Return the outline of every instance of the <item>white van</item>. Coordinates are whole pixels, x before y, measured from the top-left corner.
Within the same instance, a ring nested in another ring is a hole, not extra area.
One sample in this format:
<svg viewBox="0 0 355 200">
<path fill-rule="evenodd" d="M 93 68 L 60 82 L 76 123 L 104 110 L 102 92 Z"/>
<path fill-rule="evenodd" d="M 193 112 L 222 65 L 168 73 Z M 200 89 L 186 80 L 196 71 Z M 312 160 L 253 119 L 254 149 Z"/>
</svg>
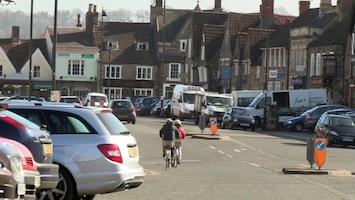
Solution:
<svg viewBox="0 0 355 200">
<path fill-rule="evenodd" d="M 236 106 L 247 107 L 254 99 L 256 97 L 263 91 L 261 90 L 235 90 L 237 91 L 232 91 L 231 94 L 233 98 L 233 105 Z"/>
<path fill-rule="evenodd" d="M 89 106 L 103 107 L 107 107 L 108 105 L 108 99 L 107 95 L 103 94 L 104 93 L 90 92 L 92 93 L 88 93 L 85 99 L 84 105 Z"/>
<path fill-rule="evenodd" d="M 172 97 L 171 102 L 171 115 L 174 120 L 177 116 L 180 120 L 187 118 L 193 119 L 194 113 L 194 106 L 196 93 L 200 92 L 204 92 L 204 88 L 198 86 L 179 84 L 177 84 L 174 88 Z"/>
<path fill-rule="evenodd" d="M 261 92 L 250 104 L 247 108 L 253 115 L 257 123 L 262 123 L 264 116 L 264 110 L 265 102 L 268 108 L 273 102 L 277 102 L 277 107 L 284 110 L 291 111 L 304 111 L 310 108 L 318 105 L 327 104 L 331 103 L 327 90 L 322 88 L 316 89 L 305 89 L 285 90 L 272 91 L 270 90 L 264 91 L 265 93 Z M 265 95 L 266 97 L 266 103 L 265 100 Z"/>
</svg>

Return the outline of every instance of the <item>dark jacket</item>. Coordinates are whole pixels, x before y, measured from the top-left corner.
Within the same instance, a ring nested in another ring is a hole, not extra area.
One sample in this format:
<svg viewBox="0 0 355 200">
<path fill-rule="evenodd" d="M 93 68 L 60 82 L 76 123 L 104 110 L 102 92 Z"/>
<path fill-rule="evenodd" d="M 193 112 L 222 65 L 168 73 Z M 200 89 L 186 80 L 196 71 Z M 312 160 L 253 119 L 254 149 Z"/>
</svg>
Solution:
<svg viewBox="0 0 355 200">
<path fill-rule="evenodd" d="M 164 126 L 160 129 L 159 133 L 160 137 L 164 140 L 170 141 L 174 141 L 177 135 L 178 137 L 179 133 L 177 129 L 173 123 L 169 122 L 167 122 L 167 123 L 163 125 Z"/>
</svg>

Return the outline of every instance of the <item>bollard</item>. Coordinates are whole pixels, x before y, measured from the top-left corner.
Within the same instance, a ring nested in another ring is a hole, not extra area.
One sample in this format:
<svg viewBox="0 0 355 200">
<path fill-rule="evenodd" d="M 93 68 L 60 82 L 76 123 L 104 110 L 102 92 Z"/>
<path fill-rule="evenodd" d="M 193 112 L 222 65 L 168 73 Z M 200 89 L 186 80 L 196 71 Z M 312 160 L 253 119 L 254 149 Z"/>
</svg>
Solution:
<svg viewBox="0 0 355 200">
<path fill-rule="evenodd" d="M 309 163 L 312 169 L 314 164 L 315 163 L 314 154 L 314 146 L 315 148 L 314 138 L 307 138 L 307 160 Z"/>
</svg>

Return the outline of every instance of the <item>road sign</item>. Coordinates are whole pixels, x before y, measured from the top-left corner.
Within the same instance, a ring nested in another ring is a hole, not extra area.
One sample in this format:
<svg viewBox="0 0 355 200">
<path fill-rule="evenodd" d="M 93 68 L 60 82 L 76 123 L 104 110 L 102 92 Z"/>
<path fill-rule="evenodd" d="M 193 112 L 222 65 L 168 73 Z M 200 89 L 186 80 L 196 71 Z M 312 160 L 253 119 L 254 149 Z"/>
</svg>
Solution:
<svg viewBox="0 0 355 200">
<path fill-rule="evenodd" d="M 326 160 L 326 138 L 315 138 L 315 148 L 314 150 L 315 162 L 319 168 L 320 169 L 322 167 Z"/>
<path fill-rule="evenodd" d="M 216 134 L 218 129 L 218 127 L 217 118 L 211 117 L 210 120 L 210 129 L 212 133 L 212 135 Z"/>
</svg>

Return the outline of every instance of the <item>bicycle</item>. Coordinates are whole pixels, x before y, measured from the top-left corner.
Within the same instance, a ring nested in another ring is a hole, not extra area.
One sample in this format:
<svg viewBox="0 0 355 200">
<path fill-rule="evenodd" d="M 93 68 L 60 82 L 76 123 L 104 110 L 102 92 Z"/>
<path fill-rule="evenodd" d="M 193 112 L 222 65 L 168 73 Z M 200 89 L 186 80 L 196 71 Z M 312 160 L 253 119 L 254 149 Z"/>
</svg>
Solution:
<svg viewBox="0 0 355 200">
<path fill-rule="evenodd" d="M 171 150 L 172 153 L 173 151 L 172 156 L 171 163 L 172 167 L 177 168 L 179 158 L 178 156 L 178 152 L 176 147 L 173 147 Z"/>
<path fill-rule="evenodd" d="M 171 150 L 170 148 L 166 148 L 165 146 L 165 158 L 166 166 L 166 170 L 170 170 L 172 165 L 171 158 Z"/>
</svg>

